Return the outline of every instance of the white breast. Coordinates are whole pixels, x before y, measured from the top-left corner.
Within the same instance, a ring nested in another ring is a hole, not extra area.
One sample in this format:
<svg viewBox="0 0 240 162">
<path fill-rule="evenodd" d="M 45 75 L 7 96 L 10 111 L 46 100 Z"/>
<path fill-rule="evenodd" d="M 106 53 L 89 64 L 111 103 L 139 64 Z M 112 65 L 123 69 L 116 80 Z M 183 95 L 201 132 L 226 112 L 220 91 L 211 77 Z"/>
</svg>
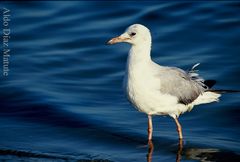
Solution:
<svg viewBox="0 0 240 162">
<path fill-rule="evenodd" d="M 177 104 L 177 99 L 176 97 L 164 94 L 161 94 L 160 89 L 160 79 L 157 75 L 151 60 L 147 60 L 145 59 L 143 63 L 140 59 L 136 60 L 130 56 L 129 55 L 127 67 L 127 71 L 125 77 L 124 85 L 128 99 L 133 104 L 136 109 L 140 111 L 148 114 L 152 114 L 165 115 L 173 113 L 178 113 L 178 109 L 180 108 L 176 108 L 176 105 L 179 105 L 181 107 L 183 106 L 179 104 Z"/>
</svg>

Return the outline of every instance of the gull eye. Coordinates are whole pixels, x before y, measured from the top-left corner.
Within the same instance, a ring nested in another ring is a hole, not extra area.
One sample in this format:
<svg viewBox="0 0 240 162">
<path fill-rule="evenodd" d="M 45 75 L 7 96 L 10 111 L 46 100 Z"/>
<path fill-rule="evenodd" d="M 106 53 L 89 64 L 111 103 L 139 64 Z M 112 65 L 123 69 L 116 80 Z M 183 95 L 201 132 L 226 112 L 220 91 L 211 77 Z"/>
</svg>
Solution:
<svg viewBox="0 0 240 162">
<path fill-rule="evenodd" d="M 131 35 L 129 36 L 132 36 L 137 35 L 135 34 L 137 33 L 133 32 L 129 34 Z"/>
</svg>

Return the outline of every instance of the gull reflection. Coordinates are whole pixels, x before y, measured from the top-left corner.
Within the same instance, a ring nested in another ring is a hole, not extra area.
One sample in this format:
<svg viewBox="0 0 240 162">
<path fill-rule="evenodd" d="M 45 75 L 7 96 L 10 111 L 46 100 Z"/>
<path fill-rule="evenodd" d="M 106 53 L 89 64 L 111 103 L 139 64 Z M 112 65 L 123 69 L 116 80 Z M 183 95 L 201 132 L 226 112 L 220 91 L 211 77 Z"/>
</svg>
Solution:
<svg viewBox="0 0 240 162">
<path fill-rule="evenodd" d="M 148 143 L 148 151 L 147 158 L 147 162 L 152 162 L 152 158 L 154 147 L 152 140 L 149 140 Z"/>
<path fill-rule="evenodd" d="M 181 160 L 182 153 L 183 149 L 183 140 L 181 139 L 179 139 L 178 149 L 176 157 L 176 162 L 180 162 Z"/>
<path fill-rule="evenodd" d="M 147 162 L 152 162 L 152 158 L 154 149 L 154 145 L 151 139 L 150 141 L 149 139 L 148 144 L 148 151 L 147 158 Z M 178 149 L 176 157 L 176 162 L 180 162 L 181 161 L 181 157 L 183 149 L 183 143 L 182 139 L 180 139 L 178 145 Z"/>
<path fill-rule="evenodd" d="M 183 141 L 181 140 L 179 140 L 178 146 L 176 154 L 176 162 L 180 162 L 183 155 L 185 159 L 190 160 L 195 160 L 203 162 L 207 162 L 224 161 L 234 161 L 239 162 L 240 160 L 240 155 L 234 152 L 221 150 L 216 148 L 200 148 L 200 146 L 196 148 L 192 147 L 188 147 L 185 145 L 184 147 L 186 148 L 183 148 Z M 149 142 L 148 140 L 148 145 L 147 162 L 152 162 L 154 149 L 154 143 L 150 140 Z"/>
</svg>

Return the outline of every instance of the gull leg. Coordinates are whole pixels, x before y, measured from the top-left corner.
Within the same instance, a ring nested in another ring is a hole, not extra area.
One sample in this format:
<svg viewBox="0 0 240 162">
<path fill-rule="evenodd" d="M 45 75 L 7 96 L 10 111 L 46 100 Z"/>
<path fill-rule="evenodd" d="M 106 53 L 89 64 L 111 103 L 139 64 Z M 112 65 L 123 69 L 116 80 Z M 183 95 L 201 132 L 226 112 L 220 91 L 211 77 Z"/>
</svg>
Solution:
<svg viewBox="0 0 240 162">
<path fill-rule="evenodd" d="M 174 117 L 175 122 L 177 127 L 177 130 L 179 135 L 179 139 L 182 140 L 183 138 L 182 132 L 182 128 L 179 122 L 177 117 Z"/>
<path fill-rule="evenodd" d="M 150 115 L 148 115 L 148 140 L 152 140 L 152 134 L 153 130 L 152 121 L 152 116 Z"/>
</svg>

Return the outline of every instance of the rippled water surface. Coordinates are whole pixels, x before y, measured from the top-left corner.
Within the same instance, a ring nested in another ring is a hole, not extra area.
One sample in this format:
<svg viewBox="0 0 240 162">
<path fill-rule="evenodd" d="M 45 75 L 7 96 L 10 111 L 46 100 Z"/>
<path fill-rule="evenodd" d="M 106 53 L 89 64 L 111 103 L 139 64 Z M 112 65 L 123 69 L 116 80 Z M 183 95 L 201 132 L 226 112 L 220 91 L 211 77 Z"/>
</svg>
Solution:
<svg viewBox="0 0 240 162">
<path fill-rule="evenodd" d="M 196 63 L 200 62 L 199 72 L 205 79 L 217 79 L 216 89 L 240 89 L 240 3 L 236 2 L 123 2 L 69 2 L 60 1 L 56 2 L 4 2 L 0 4 L 2 11 L 4 7 L 10 9 L 11 20 L 9 24 L 11 31 L 11 37 L 9 41 L 10 54 L 9 77 L 1 76 L 0 95 L 0 161 L 112 161 L 117 162 L 168 161 L 182 161 L 190 162 L 197 161 L 208 162 L 217 161 L 221 162 L 240 161 L 240 129 L 239 125 L 240 117 L 240 94 L 225 94 L 219 103 L 199 106 L 180 117 L 185 138 L 183 150 L 179 150 L 177 134 L 173 120 L 168 117 L 154 117 L 154 150 L 148 150 L 147 143 L 147 115 L 138 112 L 127 102 L 122 89 L 122 82 L 129 45 L 123 44 L 108 46 L 104 43 L 112 37 L 121 34 L 127 26 L 136 23 L 144 24 L 151 30 L 153 39 L 152 54 L 153 60 L 160 64 L 170 66 L 177 66 L 186 70 Z"/>
</svg>

